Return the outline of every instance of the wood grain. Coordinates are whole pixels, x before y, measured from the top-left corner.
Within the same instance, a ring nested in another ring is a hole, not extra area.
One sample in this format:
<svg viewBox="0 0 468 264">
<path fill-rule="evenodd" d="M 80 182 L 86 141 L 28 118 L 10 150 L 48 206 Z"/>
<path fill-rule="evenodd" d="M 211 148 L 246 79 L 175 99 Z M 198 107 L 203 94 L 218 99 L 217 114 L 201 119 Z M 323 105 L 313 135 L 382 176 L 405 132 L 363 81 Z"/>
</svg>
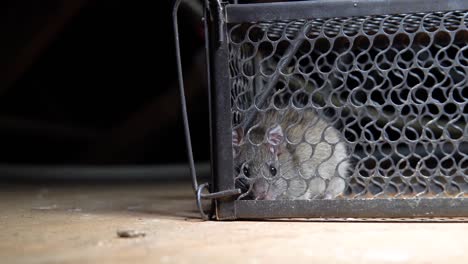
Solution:
<svg viewBox="0 0 468 264">
<path fill-rule="evenodd" d="M 468 225 L 464 223 L 356 223 L 293 221 L 272 221 L 256 222 L 244 221 L 222 222 L 202 222 L 198 218 L 189 182 L 174 184 L 113 185 L 35 186 L 2 185 L 0 189 L 0 263 L 290 263 L 462 263 L 468 258 L 468 245 L 464 242 L 468 233 Z M 144 232 L 146 236 L 135 238 L 118 238 L 116 231 L 123 229 L 128 229 Z"/>
</svg>

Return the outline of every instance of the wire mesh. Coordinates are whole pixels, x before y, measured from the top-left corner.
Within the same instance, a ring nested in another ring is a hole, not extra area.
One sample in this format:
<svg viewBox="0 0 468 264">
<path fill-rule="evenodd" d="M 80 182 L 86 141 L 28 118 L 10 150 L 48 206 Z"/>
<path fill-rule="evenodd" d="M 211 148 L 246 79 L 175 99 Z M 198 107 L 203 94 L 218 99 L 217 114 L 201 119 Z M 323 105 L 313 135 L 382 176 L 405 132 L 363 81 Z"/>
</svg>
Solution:
<svg viewBox="0 0 468 264">
<path fill-rule="evenodd" d="M 466 75 L 468 68 L 468 10 L 459 11 L 315 19 L 307 19 L 229 24 L 228 31 L 234 168 L 233 173 L 236 183 L 245 193 L 237 199 L 290 199 L 295 200 L 326 199 L 442 197 L 465 197 L 468 192 L 468 133 L 467 129 L 468 109 L 467 105 L 468 91 Z"/>
</svg>

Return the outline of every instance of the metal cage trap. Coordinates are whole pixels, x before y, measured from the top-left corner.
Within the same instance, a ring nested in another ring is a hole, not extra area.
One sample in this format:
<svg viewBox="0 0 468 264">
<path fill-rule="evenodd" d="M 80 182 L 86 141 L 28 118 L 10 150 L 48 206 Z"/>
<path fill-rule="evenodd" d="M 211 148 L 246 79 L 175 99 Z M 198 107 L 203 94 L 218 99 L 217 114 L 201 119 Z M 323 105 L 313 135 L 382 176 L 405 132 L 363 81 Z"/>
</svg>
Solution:
<svg viewBox="0 0 468 264">
<path fill-rule="evenodd" d="M 468 2 L 463 0 L 404 1 L 400 0 L 371 1 L 315 0 L 274 3 L 241 4 L 218 1 L 205 1 L 205 28 L 209 83 L 212 162 L 213 180 L 207 193 L 202 192 L 207 185 L 197 185 L 191 150 L 180 63 L 179 74 L 191 169 L 200 209 L 200 199 L 213 199 L 216 219 L 315 218 L 394 218 L 468 217 Z M 178 46 L 177 17 L 178 0 L 174 12 L 176 41 Z"/>
</svg>

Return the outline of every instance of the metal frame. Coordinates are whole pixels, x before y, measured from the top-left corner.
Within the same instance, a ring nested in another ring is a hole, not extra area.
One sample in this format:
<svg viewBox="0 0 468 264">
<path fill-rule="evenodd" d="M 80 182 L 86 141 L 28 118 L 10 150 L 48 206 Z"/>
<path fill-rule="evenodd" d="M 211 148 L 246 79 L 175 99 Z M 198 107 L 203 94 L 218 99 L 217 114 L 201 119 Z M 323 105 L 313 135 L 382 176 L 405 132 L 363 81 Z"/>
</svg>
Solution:
<svg viewBox="0 0 468 264">
<path fill-rule="evenodd" d="M 438 11 L 447 11 L 468 8 L 468 2 L 458 0 L 432 0 L 430 1 L 420 0 L 321 0 L 316 0 L 312 1 L 287 2 L 264 4 L 248 4 L 226 5 L 226 23 L 235 23 L 257 21 L 296 19 L 321 18 L 330 17 L 345 17 L 367 15 L 376 15 L 400 13 L 408 13 Z"/>
<path fill-rule="evenodd" d="M 429 2 L 424 0 L 409 1 L 405 0 L 377 0 L 357 1 L 335 0 L 319 0 L 315 1 L 279 3 L 257 4 L 229 4 L 215 10 L 222 12 L 222 16 L 212 16 L 210 38 L 211 69 L 212 87 L 211 91 L 212 125 L 213 176 L 215 180 L 215 192 L 229 191 L 235 188 L 232 174 L 232 152 L 230 108 L 230 85 L 228 73 L 227 34 L 216 34 L 216 32 L 226 32 L 227 24 L 232 23 L 273 20 L 345 16 L 372 15 L 415 12 L 444 11 L 460 9 L 468 9 L 468 1 L 444 0 L 434 0 Z M 216 216 L 217 220 L 240 219 L 292 218 L 342 218 L 346 217 L 363 218 L 403 218 L 426 217 L 459 217 L 468 216 L 468 198 L 432 198 L 386 199 L 318 200 L 302 201 L 304 200 L 262 201 L 236 200 L 233 195 L 217 199 L 216 208 Z M 215 19 L 221 17 L 220 21 Z"/>
<path fill-rule="evenodd" d="M 452 198 L 442 199 L 422 198 L 420 199 L 377 199 L 373 200 L 367 199 L 339 200 L 315 200 L 307 201 L 303 200 L 291 201 L 282 200 L 280 201 L 258 201 L 250 200 L 235 201 L 235 217 L 241 219 L 286 218 L 381 218 L 411 218 L 434 217 L 464 217 L 468 216 L 468 199 L 464 198 L 450 199 Z"/>
<path fill-rule="evenodd" d="M 234 180 L 228 172 L 232 171 L 225 168 L 232 168 L 233 164 L 232 150 L 227 142 L 231 142 L 232 137 L 230 132 L 231 122 L 230 118 L 231 112 L 230 107 L 229 68 L 227 59 L 228 57 L 228 47 L 226 39 L 227 34 L 221 34 L 226 31 L 226 25 L 222 19 L 215 19 L 221 17 L 216 12 L 212 17 L 212 21 L 211 26 L 206 33 L 210 36 L 209 49 L 211 57 L 208 63 L 213 66 L 209 69 L 211 78 L 210 82 L 212 86 L 210 93 L 210 106 L 212 110 L 210 118 L 211 126 L 212 171 L 214 187 L 213 191 L 234 190 Z M 226 199 L 218 199 L 216 202 L 216 217 L 226 219 L 232 219 L 234 214 L 234 204 L 230 201 L 226 201 Z M 221 12 L 221 6 L 216 3 L 212 3 L 216 6 L 210 9 Z"/>
</svg>

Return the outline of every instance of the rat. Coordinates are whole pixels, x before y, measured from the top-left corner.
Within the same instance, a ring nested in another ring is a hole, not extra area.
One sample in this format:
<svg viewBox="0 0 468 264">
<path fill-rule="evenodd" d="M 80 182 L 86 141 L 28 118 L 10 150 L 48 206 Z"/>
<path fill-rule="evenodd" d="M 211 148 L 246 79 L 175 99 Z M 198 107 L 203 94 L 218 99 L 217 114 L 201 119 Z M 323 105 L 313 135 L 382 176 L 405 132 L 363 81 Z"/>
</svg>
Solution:
<svg viewBox="0 0 468 264">
<path fill-rule="evenodd" d="M 338 130 L 313 110 L 309 109 L 299 110 L 287 109 L 289 110 L 269 110 L 258 114 L 253 126 L 247 129 L 246 134 L 242 127 L 233 128 L 232 135 L 234 164 L 233 168 L 237 187 L 242 189 L 245 193 L 241 198 L 260 200 L 292 199 L 297 200 L 324 199 L 332 199 L 343 193 L 346 187 L 345 179 L 349 173 L 350 165 L 345 144 Z"/>
</svg>

